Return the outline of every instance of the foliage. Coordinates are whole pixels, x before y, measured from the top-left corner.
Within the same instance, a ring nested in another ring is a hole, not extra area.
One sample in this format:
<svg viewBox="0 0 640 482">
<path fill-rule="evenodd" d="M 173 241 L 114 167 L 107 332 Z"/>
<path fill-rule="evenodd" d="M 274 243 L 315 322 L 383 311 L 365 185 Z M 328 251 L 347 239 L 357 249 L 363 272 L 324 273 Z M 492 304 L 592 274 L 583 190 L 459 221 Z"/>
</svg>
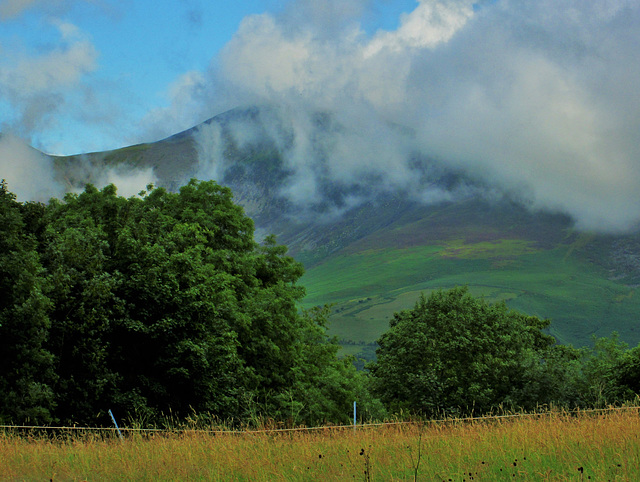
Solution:
<svg viewBox="0 0 640 482">
<path fill-rule="evenodd" d="M 47 423 L 52 421 L 55 404 L 52 388 L 55 378 L 52 368 L 53 360 L 51 353 L 45 347 L 50 322 L 48 316 L 49 301 L 43 294 L 43 275 L 34 237 L 26 232 L 21 210 L 22 206 L 15 200 L 15 196 L 7 190 L 4 180 L 0 184 L 0 365 L 2 372 L 0 379 L 0 419 L 27 420 L 33 423 Z"/>
<path fill-rule="evenodd" d="M 636 397 L 640 396 L 640 345 L 626 352 L 620 357 L 612 368 L 613 380 L 612 386 L 617 390 L 618 399 L 629 399 L 634 396 Z"/>
<path fill-rule="evenodd" d="M 254 224 L 234 202 L 231 191 L 214 183 L 193 180 L 176 192 L 150 187 L 138 197 L 122 198 L 112 184 L 100 190 L 89 184 L 83 192 L 44 204 L 18 202 L 3 181 L 0 185 L 0 419 L 1 423 L 58 423 L 111 424 L 107 412 L 111 408 L 120 418 L 155 424 L 168 414 L 183 420 L 195 413 L 202 418 L 258 423 L 271 418 L 291 425 L 350 422 L 352 402 L 357 401 L 361 418 L 382 419 L 387 413 L 405 410 L 426 415 L 486 413 L 499 407 L 533 409 L 541 404 L 574 407 L 599 406 L 629 400 L 640 392 L 640 346 L 630 350 L 615 337 L 595 339 L 593 348 L 578 349 L 557 343 L 545 332 L 550 322 L 508 309 L 504 302 L 492 303 L 473 297 L 465 286 L 421 296 L 413 309 L 395 313 L 388 331 L 378 340 L 377 361 L 358 371 L 352 357 L 338 357 L 339 343 L 326 335 L 329 308 L 298 309 L 306 291 L 298 283 L 304 270 L 271 235 L 260 245 L 254 239 Z"/>
<path fill-rule="evenodd" d="M 281 401 L 279 410 L 273 413 L 276 419 L 291 421 L 295 424 L 305 420 L 314 424 L 325 423 L 349 423 L 351 416 L 350 408 L 353 402 L 357 400 L 359 413 L 365 415 L 365 419 L 382 419 L 387 413 L 379 401 L 369 394 L 367 374 L 357 370 L 351 357 L 337 358 L 339 347 L 336 339 L 327 340 L 324 334 L 326 322 L 329 311 L 329 307 L 317 308 L 303 312 L 303 317 L 307 320 L 302 342 L 304 347 L 300 361 L 294 369 L 294 383 L 289 391 L 279 395 Z"/>
<path fill-rule="evenodd" d="M 549 325 L 549 321 L 510 310 L 502 303 L 493 304 L 471 296 L 466 287 L 457 287 L 450 290 L 433 292 L 428 298 L 422 295 L 413 309 L 397 313 L 391 321 L 389 331 L 378 339 L 377 362 L 370 365 L 374 390 L 385 404 L 393 409 L 406 409 L 426 415 L 485 413 L 500 406 L 510 406 L 530 408 L 540 401 L 543 391 L 553 391 L 554 387 L 549 385 L 547 378 L 553 378 L 553 360 L 566 358 L 567 353 L 553 349 L 554 339 L 541 331 Z"/>
<path fill-rule="evenodd" d="M 32 404 L 42 412 L 40 420 L 85 423 L 110 423 L 106 412 L 111 408 L 122 418 L 131 417 L 153 423 L 164 412 L 183 418 L 194 411 L 225 419 L 259 416 L 292 417 L 297 424 L 320 418 L 338 422 L 347 418 L 357 375 L 348 362 L 337 360 L 337 345 L 326 338 L 323 317 L 299 313 L 297 305 L 305 291 L 296 283 L 304 271 L 271 236 L 260 246 L 253 239 L 253 223 L 233 201 L 231 191 L 214 183 L 193 180 L 176 193 L 151 188 L 140 197 L 120 198 L 113 184 L 99 190 L 89 184 L 81 194 L 67 194 L 63 201 L 52 200 L 46 208 L 21 207 L 3 187 L 4 233 L 0 268 L 4 275 L 2 318 L 4 366 L 17 366 L 0 377 L 3 398 L 15 401 L 16 411 L 0 414 L 5 420 L 25 421 Z M 29 402 L 17 390 L 36 396 L 36 387 L 41 387 L 40 397 Z"/>
<path fill-rule="evenodd" d="M 640 345 L 630 351 L 615 333 L 609 338 L 594 338 L 592 347 L 577 348 L 556 344 L 553 338 L 542 331 L 549 326 L 549 321 L 510 310 L 502 303 L 493 304 L 471 296 L 465 286 L 449 290 L 433 292 L 428 298 L 422 295 L 413 309 L 396 313 L 387 332 L 378 341 L 377 362 L 370 364 L 373 390 L 391 411 L 407 410 L 430 416 L 439 415 L 482 414 L 501 408 L 521 408 L 532 410 L 540 406 L 561 406 L 569 408 L 602 407 L 631 400 L 640 394 Z"/>
<path fill-rule="evenodd" d="M 628 362 L 633 359 L 633 352 L 627 353 L 628 345 L 619 340 L 618 334 L 614 332 L 610 337 L 593 338 L 593 346 L 589 348 L 582 348 L 581 353 L 579 383 L 576 392 L 580 394 L 583 400 L 583 405 L 599 407 L 634 398 L 632 387 L 628 385 L 624 367 L 629 366 Z M 640 393 L 637 389 L 635 393 Z"/>
</svg>

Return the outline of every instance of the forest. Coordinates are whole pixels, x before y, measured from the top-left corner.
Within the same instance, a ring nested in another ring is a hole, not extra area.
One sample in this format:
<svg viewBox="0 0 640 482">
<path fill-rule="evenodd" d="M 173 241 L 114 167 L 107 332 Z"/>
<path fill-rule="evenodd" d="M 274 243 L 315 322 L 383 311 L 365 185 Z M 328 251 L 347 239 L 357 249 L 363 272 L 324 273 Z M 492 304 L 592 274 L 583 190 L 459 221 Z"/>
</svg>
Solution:
<svg viewBox="0 0 640 482">
<path fill-rule="evenodd" d="M 4 424 L 110 424 L 109 409 L 125 420 L 153 426 L 169 415 L 180 420 L 197 413 L 198 417 L 233 424 L 274 420 L 290 425 L 349 422 L 353 400 L 359 403 L 362 418 L 375 419 L 411 414 L 427 417 L 481 414 L 501 409 L 534 410 L 542 406 L 593 407 L 633 400 L 640 391 L 640 347 L 629 348 L 615 336 L 593 340 L 593 346 L 581 348 L 558 344 L 546 331 L 552 321 L 510 310 L 504 302 L 494 303 L 470 295 L 465 286 L 423 294 L 412 309 L 397 312 L 377 344 L 377 359 L 359 370 L 355 359 L 341 356 L 338 340 L 327 335 L 328 305 L 304 311 L 299 305 L 306 292 L 298 282 L 305 270 L 272 235 L 259 242 L 254 237 L 254 223 L 234 201 L 231 190 L 212 181 L 193 180 L 175 192 L 152 187 L 129 199 L 118 195 L 114 184 L 101 189 L 91 186 L 48 203 L 19 202 L 4 180 L 0 186 L 0 422 Z"/>
</svg>

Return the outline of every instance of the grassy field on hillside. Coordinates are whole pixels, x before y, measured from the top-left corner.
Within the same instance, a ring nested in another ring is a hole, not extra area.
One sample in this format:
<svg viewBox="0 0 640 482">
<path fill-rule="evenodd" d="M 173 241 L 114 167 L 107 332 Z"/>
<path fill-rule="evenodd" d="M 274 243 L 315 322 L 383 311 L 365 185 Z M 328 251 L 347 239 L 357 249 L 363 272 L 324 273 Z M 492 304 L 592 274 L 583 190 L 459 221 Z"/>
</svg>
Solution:
<svg viewBox="0 0 640 482">
<path fill-rule="evenodd" d="M 619 332 L 622 339 L 634 345 L 640 342 L 640 331 L 635 322 L 640 309 L 640 297 L 635 289 L 608 279 L 602 268 L 575 255 L 573 246 L 562 246 L 551 249 L 541 249 L 526 241 L 515 239 L 504 239 L 488 242 L 466 243 L 456 240 L 436 245 L 389 248 L 339 253 L 308 270 L 300 282 L 308 289 L 304 306 L 333 303 L 330 331 L 342 339 L 368 343 L 376 340 L 388 327 L 388 321 L 396 311 L 413 307 L 420 293 L 440 288 L 447 289 L 456 285 L 468 285 L 473 295 L 486 297 L 490 301 L 505 300 L 510 307 L 529 314 L 551 319 L 551 332 L 560 342 L 581 346 L 589 344 L 592 336 L 609 336 L 614 330 Z"/>
<path fill-rule="evenodd" d="M 453 420 L 427 423 L 393 424 L 353 428 L 325 428 L 313 431 L 220 433 L 190 432 L 148 435 L 129 435 L 122 442 L 116 438 L 104 439 L 93 434 L 55 439 L 0 434 L 0 479 L 5 480 L 235 480 L 353 480 L 376 481 L 407 480 L 441 481 L 500 480 L 640 480 L 640 419 L 637 408 L 572 414 L 559 412 L 509 418 L 488 418 L 471 421 Z"/>
</svg>

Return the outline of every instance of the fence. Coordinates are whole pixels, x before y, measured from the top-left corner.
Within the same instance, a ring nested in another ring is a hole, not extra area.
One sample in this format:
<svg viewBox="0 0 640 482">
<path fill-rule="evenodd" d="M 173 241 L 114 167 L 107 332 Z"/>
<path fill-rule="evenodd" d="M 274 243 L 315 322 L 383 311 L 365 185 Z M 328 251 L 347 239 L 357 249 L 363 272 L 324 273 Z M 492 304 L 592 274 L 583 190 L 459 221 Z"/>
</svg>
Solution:
<svg viewBox="0 0 640 482">
<path fill-rule="evenodd" d="M 488 422 L 509 419 L 554 416 L 562 415 L 567 416 L 576 416 L 586 414 L 596 414 L 617 411 L 636 411 L 640 416 L 640 406 L 624 406 L 620 407 L 610 407 L 599 409 L 551 410 L 539 412 L 490 415 L 475 417 L 447 418 L 423 420 L 419 419 L 404 421 L 394 421 L 371 423 L 366 423 L 358 425 L 332 425 L 312 427 L 250 429 L 233 430 L 229 429 L 164 428 L 102 427 L 72 426 L 41 426 L 19 425 L 0 425 L 0 431 L 29 431 L 78 432 L 109 433 L 116 434 L 120 432 L 128 433 L 169 434 L 192 433 L 218 435 L 241 435 L 314 431 L 366 429 L 386 426 L 409 425 L 430 424 L 434 425 L 452 423 L 469 423 Z"/>
</svg>

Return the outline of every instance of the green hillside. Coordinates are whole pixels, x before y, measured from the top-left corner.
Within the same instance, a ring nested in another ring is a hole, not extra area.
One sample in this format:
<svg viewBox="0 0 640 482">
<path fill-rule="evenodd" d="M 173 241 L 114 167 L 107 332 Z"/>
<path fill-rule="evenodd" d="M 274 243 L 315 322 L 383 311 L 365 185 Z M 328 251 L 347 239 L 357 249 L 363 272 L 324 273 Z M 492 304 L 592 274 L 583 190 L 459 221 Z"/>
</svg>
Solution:
<svg viewBox="0 0 640 482">
<path fill-rule="evenodd" d="M 341 339 L 359 343 L 372 343 L 387 329 L 389 320 L 395 311 L 412 307 L 421 292 L 458 285 L 468 285 L 472 294 L 486 296 L 490 301 L 503 300 L 512 308 L 552 320 L 551 332 L 560 342 L 581 345 L 589 344 L 592 336 L 607 336 L 618 330 L 623 340 L 634 345 L 640 342 L 640 329 L 636 328 L 640 302 L 636 287 L 611 278 L 611 268 L 606 266 L 607 252 L 599 237 L 575 234 L 558 218 L 530 215 L 527 225 L 513 222 L 524 213 L 479 205 L 475 217 L 469 204 L 445 207 L 417 221 L 403 223 L 402 219 L 385 231 L 380 231 L 347 246 L 308 268 L 302 282 L 307 288 L 306 306 L 334 302 L 330 330 Z M 347 351 L 357 352 L 359 348 L 347 347 Z"/>
</svg>

